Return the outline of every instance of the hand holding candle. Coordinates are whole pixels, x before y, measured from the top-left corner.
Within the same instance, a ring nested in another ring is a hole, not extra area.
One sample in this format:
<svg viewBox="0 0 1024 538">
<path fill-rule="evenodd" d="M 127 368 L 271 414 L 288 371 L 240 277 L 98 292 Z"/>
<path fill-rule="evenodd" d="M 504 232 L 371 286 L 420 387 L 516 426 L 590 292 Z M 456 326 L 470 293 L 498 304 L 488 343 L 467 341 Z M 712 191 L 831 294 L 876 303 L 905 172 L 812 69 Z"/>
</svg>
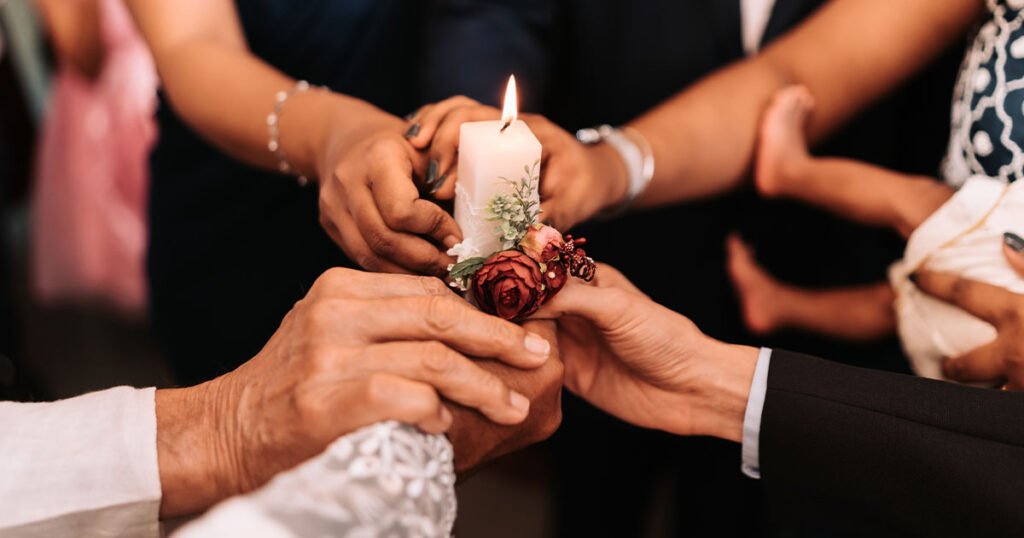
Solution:
<svg viewBox="0 0 1024 538">
<path fill-rule="evenodd" d="M 463 241 L 448 252 L 459 261 L 449 269 L 453 286 L 472 291 L 477 304 L 484 310 L 507 319 L 522 319 L 533 313 L 564 285 L 567 274 L 593 279 L 594 264 L 578 246 L 581 241 L 565 240 L 555 229 L 539 224 L 539 196 L 541 145 L 526 124 L 517 118 L 515 77 L 509 80 L 502 120 L 463 123 L 460 128 L 458 178 L 455 190 L 455 219 L 463 233 Z"/>
</svg>

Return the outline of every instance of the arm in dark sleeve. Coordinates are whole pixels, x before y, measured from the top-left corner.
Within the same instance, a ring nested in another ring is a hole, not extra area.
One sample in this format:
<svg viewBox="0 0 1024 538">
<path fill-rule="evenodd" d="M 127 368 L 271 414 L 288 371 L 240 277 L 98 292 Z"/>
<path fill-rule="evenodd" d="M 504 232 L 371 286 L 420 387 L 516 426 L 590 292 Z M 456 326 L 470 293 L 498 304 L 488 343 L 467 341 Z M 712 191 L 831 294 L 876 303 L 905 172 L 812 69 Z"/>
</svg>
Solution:
<svg viewBox="0 0 1024 538">
<path fill-rule="evenodd" d="M 521 111 L 539 110 L 545 89 L 549 64 L 550 31 L 556 15 L 556 0 L 433 0 L 429 11 L 426 37 L 422 52 L 424 56 L 421 78 L 424 102 L 433 102 L 458 94 L 466 95 L 483 103 L 500 106 L 509 74 L 516 74 L 521 100 Z"/>
<path fill-rule="evenodd" d="M 772 358 L 760 432 L 760 467 L 771 511 L 788 522 L 839 521 L 877 533 L 907 536 L 1024 536 L 1024 394 L 976 388 L 914 377 L 852 367 L 776 350 Z"/>
</svg>

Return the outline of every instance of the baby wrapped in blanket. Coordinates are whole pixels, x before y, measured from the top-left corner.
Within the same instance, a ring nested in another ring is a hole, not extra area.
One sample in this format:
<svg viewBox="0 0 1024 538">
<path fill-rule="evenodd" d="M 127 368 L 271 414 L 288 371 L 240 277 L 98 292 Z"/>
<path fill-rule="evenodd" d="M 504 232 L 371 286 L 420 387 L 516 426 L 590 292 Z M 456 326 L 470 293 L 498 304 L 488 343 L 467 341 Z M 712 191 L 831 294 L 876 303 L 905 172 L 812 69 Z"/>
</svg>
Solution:
<svg viewBox="0 0 1024 538">
<path fill-rule="evenodd" d="M 1003 252 L 1003 233 L 1010 231 L 1024 236 L 1024 182 L 1007 183 L 982 176 L 974 176 L 969 179 L 954 196 L 927 219 L 910 236 L 903 259 L 890 268 L 890 282 L 896 294 L 895 309 L 900 338 L 915 372 L 923 377 L 942 378 L 942 360 L 947 357 L 958 357 L 995 339 L 996 331 L 994 327 L 957 307 L 936 299 L 920 291 L 909 277 L 920 269 L 957 274 L 965 278 L 1004 288 L 1019 294 L 1024 294 L 1024 279 L 1009 265 Z"/>
<path fill-rule="evenodd" d="M 851 160 L 811 156 L 802 129 L 814 102 L 802 86 L 780 90 L 764 116 L 756 172 L 756 184 L 761 195 L 801 200 L 865 224 L 892 228 L 908 239 L 903 259 L 890 266 L 888 283 L 827 290 L 806 290 L 779 282 L 758 267 L 750 249 L 737 238 L 729 240 L 730 272 L 739 292 L 748 326 L 760 334 L 783 328 L 798 328 L 853 340 L 870 340 L 886 336 L 897 330 L 914 371 L 924 377 L 943 378 L 943 359 L 956 358 L 996 339 L 996 328 L 959 308 L 925 294 L 911 281 L 914 273 L 921 270 L 947 273 L 1024 294 L 1024 277 L 1009 264 L 1007 256 L 1024 248 L 1024 183 L 963 173 L 960 177 L 968 178 L 957 191 L 933 178 L 906 175 Z"/>
</svg>

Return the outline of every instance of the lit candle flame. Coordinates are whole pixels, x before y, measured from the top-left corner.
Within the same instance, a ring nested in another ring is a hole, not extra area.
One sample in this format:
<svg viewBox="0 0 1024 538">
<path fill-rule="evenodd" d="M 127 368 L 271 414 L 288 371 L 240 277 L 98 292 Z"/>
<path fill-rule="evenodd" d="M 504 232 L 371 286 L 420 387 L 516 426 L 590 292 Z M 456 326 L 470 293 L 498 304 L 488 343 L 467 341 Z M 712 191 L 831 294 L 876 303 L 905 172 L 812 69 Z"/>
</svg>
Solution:
<svg viewBox="0 0 1024 538">
<path fill-rule="evenodd" d="M 517 93 L 516 82 L 513 74 L 509 80 L 505 94 L 502 118 L 503 126 L 501 130 L 503 133 L 516 119 L 518 114 Z"/>
</svg>

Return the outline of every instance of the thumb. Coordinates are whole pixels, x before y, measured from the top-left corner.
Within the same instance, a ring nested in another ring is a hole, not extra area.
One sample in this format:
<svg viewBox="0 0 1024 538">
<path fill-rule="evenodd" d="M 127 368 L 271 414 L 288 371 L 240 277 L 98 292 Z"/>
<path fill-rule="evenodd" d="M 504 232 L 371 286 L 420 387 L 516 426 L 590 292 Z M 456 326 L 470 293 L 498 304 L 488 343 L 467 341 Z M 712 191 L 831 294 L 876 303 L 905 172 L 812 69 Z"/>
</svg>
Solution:
<svg viewBox="0 0 1024 538">
<path fill-rule="evenodd" d="M 1006 232 L 1004 235 L 1004 246 L 1003 251 L 1010 265 L 1020 276 L 1024 277 L 1024 239 L 1012 232 Z"/>
</svg>

